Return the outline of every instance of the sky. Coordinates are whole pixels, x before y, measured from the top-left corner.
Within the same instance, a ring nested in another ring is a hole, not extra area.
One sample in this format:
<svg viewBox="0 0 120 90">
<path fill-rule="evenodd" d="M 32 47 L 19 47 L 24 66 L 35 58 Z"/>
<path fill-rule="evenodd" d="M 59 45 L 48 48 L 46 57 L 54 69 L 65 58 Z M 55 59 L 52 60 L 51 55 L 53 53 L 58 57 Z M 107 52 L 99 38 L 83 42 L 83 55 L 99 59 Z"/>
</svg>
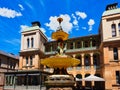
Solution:
<svg viewBox="0 0 120 90">
<path fill-rule="evenodd" d="M 61 23 L 62 27 L 65 32 L 69 33 L 69 38 L 79 37 L 83 36 L 87 36 L 93 34 L 98 34 L 98 30 L 102 15 L 105 10 L 107 5 L 109 4 L 118 3 L 118 7 L 120 8 L 120 0 L 0 0 L 0 50 L 3 51 L 17 55 L 19 55 L 21 43 L 21 32 L 26 28 L 31 27 L 31 22 L 38 21 L 40 22 L 41 26 L 40 28 L 42 31 L 47 37 L 50 42 L 51 38 L 51 33 L 55 31 L 58 27 L 59 23 L 58 25 L 57 19 L 58 17 L 62 17 L 63 18 L 63 22 Z"/>
</svg>

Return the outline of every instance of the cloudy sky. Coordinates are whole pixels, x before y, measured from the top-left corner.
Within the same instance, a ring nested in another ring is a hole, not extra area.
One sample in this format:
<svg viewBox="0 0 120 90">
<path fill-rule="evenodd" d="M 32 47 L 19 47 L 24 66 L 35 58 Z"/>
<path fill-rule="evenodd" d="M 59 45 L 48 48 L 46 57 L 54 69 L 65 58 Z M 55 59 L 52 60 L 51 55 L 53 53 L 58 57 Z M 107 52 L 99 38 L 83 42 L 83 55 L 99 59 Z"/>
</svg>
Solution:
<svg viewBox="0 0 120 90">
<path fill-rule="evenodd" d="M 59 17 L 62 17 L 63 19 L 62 26 L 64 31 L 68 32 L 70 34 L 69 37 L 70 38 L 76 37 L 85 36 L 92 34 L 98 34 L 98 30 L 102 14 L 105 11 L 106 5 L 111 4 L 117 2 L 118 4 L 119 9 L 120 7 L 120 0 L 0 0 L 0 50 L 18 55 L 19 55 L 20 47 L 20 45 L 21 31 L 26 28 L 31 26 L 31 22 L 38 21 L 41 23 L 41 29 L 46 35 L 49 39 L 50 41 L 51 33 L 57 29 L 58 25 L 58 23 L 56 19 Z"/>
</svg>

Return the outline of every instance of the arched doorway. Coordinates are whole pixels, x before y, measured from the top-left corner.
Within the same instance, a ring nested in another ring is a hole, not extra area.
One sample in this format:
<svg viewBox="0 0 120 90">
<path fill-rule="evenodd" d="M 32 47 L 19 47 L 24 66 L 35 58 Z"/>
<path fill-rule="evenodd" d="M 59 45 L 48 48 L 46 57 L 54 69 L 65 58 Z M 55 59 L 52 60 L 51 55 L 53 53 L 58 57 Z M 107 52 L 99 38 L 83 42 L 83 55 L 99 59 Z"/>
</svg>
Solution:
<svg viewBox="0 0 120 90">
<path fill-rule="evenodd" d="M 105 82 L 103 81 L 94 81 L 94 89 L 97 90 L 105 90 Z M 100 77 L 102 76 L 98 73 L 96 73 L 95 76 Z"/>
<path fill-rule="evenodd" d="M 76 80 L 76 86 L 77 90 L 82 90 L 82 80 L 79 79 L 82 79 L 82 75 L 81 74 L 77 74 L 76 76 L 77 77 L 75 78 L 80 80 Z"/>
<path fill-rule="evenodd" d="M 91 90 L 92 82 L 90 81 L 85 81 L 85 89 L 87 90 Z M 85 74 L 85 78 L 91 75 L 89 74 Z"/>
</svg>

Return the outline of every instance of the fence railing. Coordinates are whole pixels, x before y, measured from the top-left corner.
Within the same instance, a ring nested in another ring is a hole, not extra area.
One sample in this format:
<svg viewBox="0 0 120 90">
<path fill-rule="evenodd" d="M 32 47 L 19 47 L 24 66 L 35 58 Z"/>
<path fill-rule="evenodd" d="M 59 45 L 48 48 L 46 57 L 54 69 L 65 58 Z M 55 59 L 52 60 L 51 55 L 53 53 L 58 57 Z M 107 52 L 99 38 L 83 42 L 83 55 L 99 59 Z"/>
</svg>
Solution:
<svg viewBox="0 0 120 90">
<path fill-rule="evenodd" d="M 33 86 L 25 86 L 23 85 L 19 86 L 15 85 L 17 86 L 4 86 L 4 90 L 46 90 L 46 87 L 41 85 Z"/>
</svg>

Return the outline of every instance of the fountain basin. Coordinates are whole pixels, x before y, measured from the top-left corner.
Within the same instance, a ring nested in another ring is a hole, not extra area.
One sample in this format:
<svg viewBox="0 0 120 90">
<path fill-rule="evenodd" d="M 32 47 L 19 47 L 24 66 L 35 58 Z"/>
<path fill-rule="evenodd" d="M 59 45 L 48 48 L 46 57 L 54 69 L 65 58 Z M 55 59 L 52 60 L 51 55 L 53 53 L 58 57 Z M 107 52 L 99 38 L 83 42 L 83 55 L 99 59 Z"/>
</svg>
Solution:
<svg viewBox="0 0 120 90">
<path fill-rule="evenodd" d="M 71 75 L 51 75 L 49 76 L 48 76 L 46 81 L 45 82 L 46 87 L 47 86 L 51 86 L 49 87 L 53 86 L 66 87 L 70 86 L 74 86 L 75 82 L 75 80 L 73 76 Z"/>
<path fill-rule="evenodd" d="M 41 64 L 45 65 L 52 68 L 60 68 L 60 69 L 62 68 L 66 68 L 78 65 L 80 62 L 80 60 L 76 59 L 66 55 L 55 55 L 57 56 L 52 56 L 48 58 L 45 58 L 45 59 L 41 61 Z"/>
</svg>

